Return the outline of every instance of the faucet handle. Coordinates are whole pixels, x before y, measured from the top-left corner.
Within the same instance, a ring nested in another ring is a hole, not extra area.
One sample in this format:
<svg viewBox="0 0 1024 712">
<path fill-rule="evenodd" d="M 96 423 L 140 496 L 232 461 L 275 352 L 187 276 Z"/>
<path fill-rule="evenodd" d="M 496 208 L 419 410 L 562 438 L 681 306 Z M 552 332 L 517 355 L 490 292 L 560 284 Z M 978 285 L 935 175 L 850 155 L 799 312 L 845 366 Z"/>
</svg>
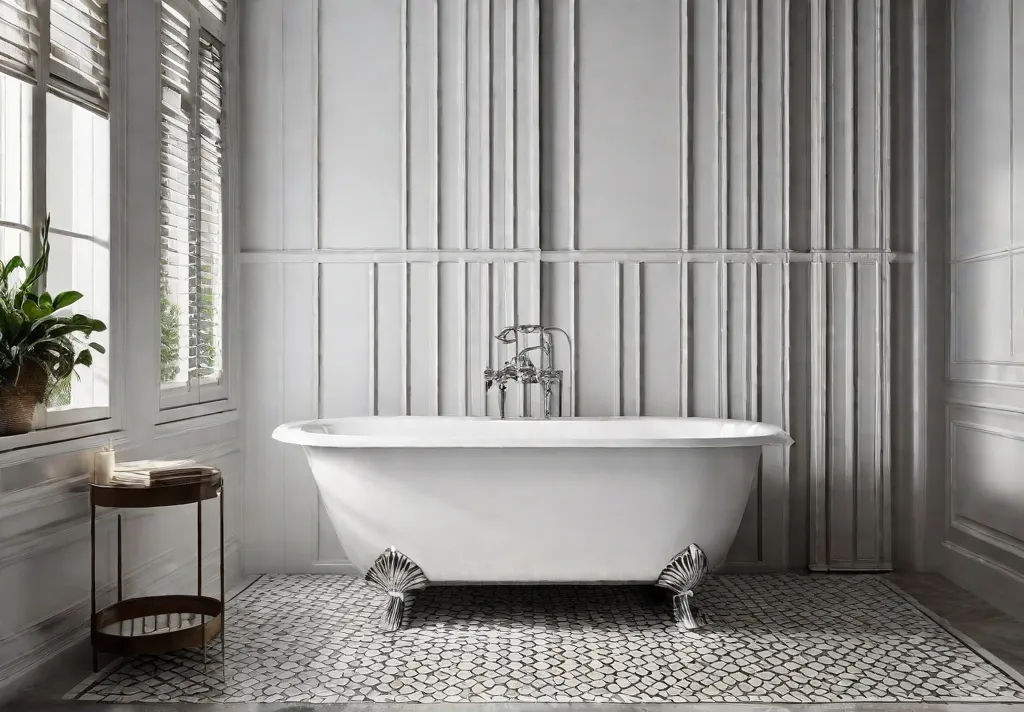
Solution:
<svg viewBox="0 0 1024 712">
<path fill-rule="evenodd" d="M 562 380 L 563 371 L 549 368 L 538 370 L 536 377 L 538 382 L 544 384 L 560 384 Z"/>
</svg>

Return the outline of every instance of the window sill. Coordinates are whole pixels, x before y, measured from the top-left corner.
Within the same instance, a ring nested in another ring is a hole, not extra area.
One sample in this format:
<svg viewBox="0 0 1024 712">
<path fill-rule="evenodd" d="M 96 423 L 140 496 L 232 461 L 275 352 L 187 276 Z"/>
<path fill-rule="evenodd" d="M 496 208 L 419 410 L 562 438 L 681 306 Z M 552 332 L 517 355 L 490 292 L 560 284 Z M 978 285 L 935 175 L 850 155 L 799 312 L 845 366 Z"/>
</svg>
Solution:
<svg viewBox="0 0 1024 712">
<path fill-rule="evenodd" d="M 43 458 L 96 449 L 113 442 L 115 446 L 128 442 L 124 432 L 117 427 L 112 418 L 107 418 L 97 421 L 44 429 L 18 435 L 0 437 L 0 468 L 7 467 Z"/>
<path fill-rule="evenodd" d="M 162 409 L 159 414 L 157 424 L 161 425 L 173 423 L 226 413 L 236 413 L 236 407 L 229 399 L 222 399 L 203 403 L 197 403 L 171 408 Z"/>
</svg>

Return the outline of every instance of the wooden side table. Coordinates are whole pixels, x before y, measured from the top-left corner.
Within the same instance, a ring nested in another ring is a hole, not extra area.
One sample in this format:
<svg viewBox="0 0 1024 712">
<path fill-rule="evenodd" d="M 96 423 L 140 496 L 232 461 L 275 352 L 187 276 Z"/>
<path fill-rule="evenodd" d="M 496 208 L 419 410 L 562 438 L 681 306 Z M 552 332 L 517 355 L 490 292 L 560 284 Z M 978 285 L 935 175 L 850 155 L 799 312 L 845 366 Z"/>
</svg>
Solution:
<svg viewBox="0 0 1024 712">
<path fill-rule="evenodd" d="M 201 648 L 205 666 L 208 643 L 220 636 L 222 666 L 224 661 L 224 619 L 225 601 L 224 578 L 224 507 L 223 482 L 220 470 L 208 468 L 208 473 L 191 478 L 147 485 L 112 484 L 108 485 L 90 484 L 91 536 L 91 635 L 94 672 L 98 670 L 98 652 L 104 652 L 124 656 L 166 653 L 186 648 Z M 195 503 L 198 550 L 197 595 L 161 595 L 124 598 L 122 562 L 122 516 L 117 514 L 117 602 L 97 611 L 96 568 L 96 507 L 151 508 Z M 202 557 L 202 502 L 214 498 L 219 498 L 220 599 L 203 595 Z"/>
</svg>

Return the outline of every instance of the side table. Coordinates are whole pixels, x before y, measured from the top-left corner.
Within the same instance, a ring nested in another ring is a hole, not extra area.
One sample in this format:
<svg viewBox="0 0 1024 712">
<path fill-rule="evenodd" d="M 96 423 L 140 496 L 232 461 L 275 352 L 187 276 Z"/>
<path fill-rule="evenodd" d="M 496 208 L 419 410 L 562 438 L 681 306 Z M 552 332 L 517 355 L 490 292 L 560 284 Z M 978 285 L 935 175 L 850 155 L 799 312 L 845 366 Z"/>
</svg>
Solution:
<svg viewBox="0 0 1024 712">
<path fill-rule="evenodd" d="M 201 648 L 205 666 L 208 644 L 219 636 L 222 666 L 224 661 L 224 620 L 225 602 L 224 579 L 224 509 L 223 482 L 220 470 L 209 468 L 205 474 L 169 482 L 145 485 L 125 484 L 100 485 L 90 482 L 91 538 L 91 637 L 94 672 L 98 670 L 98 653 L 102 652 L 125 656 L 166 653 L 186 648 Z M 117 602 L 97 611 L 96 562 L 96 508 L 148 508 L 196 504 L 197 558 L 197 595 L 161 595 L 124 598 L 122 560 L 122 515 L 117 514 Z M 203 595 L 202 557 L 202 502 L 215 498 L 219 499 L 220 599 Z"/>
</svg>

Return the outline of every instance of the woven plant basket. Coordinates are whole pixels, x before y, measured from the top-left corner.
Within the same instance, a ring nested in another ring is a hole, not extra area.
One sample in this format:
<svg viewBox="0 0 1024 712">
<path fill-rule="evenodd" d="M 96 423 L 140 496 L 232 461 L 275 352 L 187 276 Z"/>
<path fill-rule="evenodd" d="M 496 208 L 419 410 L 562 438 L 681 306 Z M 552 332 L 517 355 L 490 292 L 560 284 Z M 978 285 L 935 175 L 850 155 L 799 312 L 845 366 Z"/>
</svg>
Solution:
<svg viewBox="0 0 1024 712">
<path fill-rule="evenodd" d="M 43 368 L 33 362 L 22 366 L 18 380 L 13 386 L 0 384 L 0 436 L 21 434 L 31 431 L 36 405 L 43 400 L 47 383 L 47 375 Z"/>
</svg>

